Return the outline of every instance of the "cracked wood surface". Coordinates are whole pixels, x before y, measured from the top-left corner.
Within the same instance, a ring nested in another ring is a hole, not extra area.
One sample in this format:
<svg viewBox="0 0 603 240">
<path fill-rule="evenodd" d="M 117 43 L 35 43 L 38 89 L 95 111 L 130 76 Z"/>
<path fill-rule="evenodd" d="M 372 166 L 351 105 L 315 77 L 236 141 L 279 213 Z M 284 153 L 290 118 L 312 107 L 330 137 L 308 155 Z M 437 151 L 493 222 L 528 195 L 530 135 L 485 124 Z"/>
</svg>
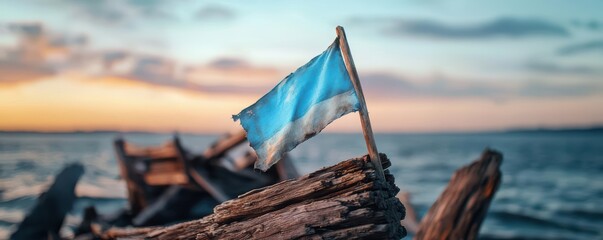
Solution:
<svg viewBox="0 0 603 240">
<path fill-rule="evenodd" d="M 421 222 L 417 233 L 414 239 L 420 240 L 427 239 L 477 239 L 480 227 L 485 217 L 491 202 L 501 182 L 501 176 L 500 165 L 502 161 L 502 154 L 494 150 L 486 149 L 478 160 L 457 170 L 452 177 L 447 187 L 432 206 Z"/>
<path fill-rule="evenodd" d="M 261 239 L 399 239 L 406 235 L 406 230 L 399 224 L 405 215 L 404 206 L 396 199 L 396 194 L 399 190 L 394 184 L 394 177 L 387 170 L 385 183 L 377 177 L 372 163 L 365 156 L 344 161 L 331 167 L 327 167 L 299 178 L 281 182 L 271 186 L 254 190 L 216 206 L 213 214 L 201 219 L 178 224 L 172 226 L 137 229 L 125 229 L 111 228 L 105 231 L 99 231 L 96 235 L 106 239 Z M 383 153 L 381 157 L 384 169 L 390 166 L 390 161 Z"/>
</svg>

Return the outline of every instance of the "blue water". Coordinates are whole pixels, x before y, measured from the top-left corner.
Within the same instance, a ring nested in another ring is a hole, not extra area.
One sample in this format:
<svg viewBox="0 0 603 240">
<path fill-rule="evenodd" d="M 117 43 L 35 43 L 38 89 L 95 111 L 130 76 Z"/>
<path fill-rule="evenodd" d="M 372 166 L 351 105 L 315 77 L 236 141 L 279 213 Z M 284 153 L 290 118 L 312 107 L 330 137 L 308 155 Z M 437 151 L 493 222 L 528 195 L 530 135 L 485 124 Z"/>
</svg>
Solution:
<svg viewBox="0 0 603 240">
<path fill-rule="evenodd" d="M 503 181 L 481 230 L 482 235 L 501 237 L 536 237 L 558 239 L 603 239 L 603 134 L 553 133 L 503 134 L 403 134 L 377 135 L 376 139 L 380 151 L 387 154 L 394 164 L 390 169 L 395 176 L 397 185 L 403 190 L 411 193 L 412 203 L 422 216 L 441 192 L 456 169 L 475 160 L 486 146 L 501 151 L 505 156 L 502 166 Z M 74 226 L 80 221 L 82 210 L 89 205 L 94 205 L 102 212 L 113 212 L 125 206 L 125 188 L 118 176 L 118 169 L 112 145 L 114 134 L 0 134 L 0 239 L 6 239 L 27 211 L 35 202 L 37 196 L 52 180 L 54 175 L 67 163 L 81 162 L 87 171 L 78 185 L 77 193 L 81 196 L 66 222 L 68 226 Z M 292 151 L 292 156 L 297 167 L 303 174 L 365 153 L 364 138 L 359 134 L 320 134 Z M 183 143 L 190 151 L 201 152 L 217 137 L 209 135 L 182 135 Z M 141 145 L 158 145 L 171 137 L 166 134 L 126 134 L 125 138 Z M 63 234 L 70 234 L 67 226 Z"/>
</svg>

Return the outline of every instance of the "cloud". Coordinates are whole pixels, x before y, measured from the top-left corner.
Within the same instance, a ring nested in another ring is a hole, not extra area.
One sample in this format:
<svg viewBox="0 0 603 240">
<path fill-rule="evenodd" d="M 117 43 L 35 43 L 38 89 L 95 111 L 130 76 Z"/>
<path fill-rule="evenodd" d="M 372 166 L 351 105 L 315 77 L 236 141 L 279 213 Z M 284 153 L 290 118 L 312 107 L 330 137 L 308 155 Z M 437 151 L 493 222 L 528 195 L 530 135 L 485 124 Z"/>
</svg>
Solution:
<svg viewBox="0 0 603 240">
<path fill-rule="evenodd" d="M 65 35 L 61 35 L 59 36 L 52 37 L 50 38 L 50 42 L 49 44 L 56 47 L 82 47 L 87 45 L 88 41 L 88 37 L 84 35 L 70 36 Z"/>
<path fill-rule="evenodd" d="M 223 6 L 217 5 L 207 5 L 199 10 L 196 14 L 196 18 L 200 20 L 230 20 L 236 17 L 236 16 L 235 12 L 230 9 Z"/>
<path fill-rule="evenodd" d="M 49 31 L 40 23 L 11 23 L 4 29 L 10 29 L 9 33 L 18 36 L 18 44 L 8 48 L 0 48 L 0 84 L 12 84 L 36 80 L 68 71 L 80 73 L 93 79 L 117 78 L 139 83 L 197 93 L 212 94 L 245 94 L 260 95 L 268 91 L 285 76 L 286 72 L 273 68 L 253 65 L 243 59 L 232 57 L 225 57 L 203 64 L 185 64 L 162 56 L 143 54 L 125 50 L 103 50 L 91 51 L 87 47 L 89 39 L 84 35 L 69 35 Z M 362 73 L 363 85 L 368 96 L 386 97 L 443 98 L 469 98 L 473 97 L 496 100 L 514 97 L 563 97 L 593 94 L 601 91 L 601 87 L 593 83 L 588 84 L 579 82 L 562 84 L 546 81 L 525 81 L 499 82 L 480 79 L 465 79 L 443 76 L 434 76 L 422 78 L 395 75 L 387 72 Z M 531 62 L 526 66 L 534 71 L 570 74 L 596 74 L 594 69 L 572 66 L 560 66 L 550 63 Z"/>
<path fill-rule="evenodd" d="M 129 18 L 132 13 L 129 11 L 130 7 L 125 7 L 124 5 L 126 1 L 119 3 L 115 1 L 88 1 L 66 0 L 58 1 L 59 4 L 63 4 L 70 8 L 75 13 L 77 17 L 93 21 L 97 23 L 112 25 L 116 25 L 121 24 Z"/>
<path fill-rule="evenodd" d="M 451 80 L 445 77 L 438 76 L 422 79 L 411 79 L 383 72 L 384 73 L 377 73 L 363 74 L 361 77 L 365 91 L 370 95 L 389 98 L 394 97 L 427 97 L 431 98 L 435 97 L 440 98 L 477 97 L 481 97 L 497 99 L 502 97 L 505 93 L 504 87 L 480 82 L 476 81 L 472 82 L 464 82 Z"/>
<path fill-rule="evenodd" d="M 175 72 L 175 64 L 171 61 L 158 57 L 150 57 L 144 56 L 138 58 L 130 73 L 133 77 L 134 76 L 138 77 L 147 81 L 153 82 L 174 81 L 173 76 Z"/>
<path fill-rule="evenodd" d="M 16 22 L 7 24 L 2 28 L 6 29 L 8 34 L 12 34 L 17 36 L 17 42 L 15 46 L 0 49 L 0 84 L 16 84 L 36 80 L 53 75 L 70 65 L 78 63 L 78 55 L 73 53 L 72 49 L 81 47 L 86 45 L 87 39 L 85 35 L 70 35 L 48 32 L 42 24 L 33 22 Z"/>
<path fill-rule="evenodd" d="M 569 66 L 559 65 L 554 63 L 546 62 L 532 61 L 534 62 L 528 62 L 525 66 L 526 69 L 533 72 L 548 74 L 557 74 L 580 75 L 594 75 L 603 73 L 602 69 L 592 67 L 588 66 Z"/>
<path fill-rule="evenodd" d="M 528 81 L 521 85 L 514 93 L 514 94 L 518 96 L 529 97 L 574 97 L 587 96 L 597 94 L 602 92 L 603 88 L 595 83 L 584 83 L 562 84 L 551 84 L 546 81 L 538 80 L 534 80 L 532 81 Z"/>
<path fill-rule="evenodd" d="M 239 83 L 241 79 L 254 79 L 253 70 L 248 74 L 237 74 L 237 69 L 233 68 L 227 69 L 216 69 L 211 66 L 188 66 L 186 70 L 182 72 L 177 71 L 174 63 L 160 58 L 148 57 L 144 57 L 136 60 L 135 66 L 126 74 L 116 75 L 130 80 L 142 82 L 154 85 L 173 88 L 200 93 L 215 94 L 219 93 L 224 94 L 257 94 L 269 89 L 270 85 L 264 84 L 256 84 L 248 82 L 244 84 Z M 235 74 L 234 78 L 228 79 L 206 79 L 200 74 L 190 74 L 193 70 L 204 69 L 207 71 L 222 72 L 227 75 L 231 75 Z"/>
<path fill-rule="evenodd" d="M 572 23 L 575 27 L 588 30 L 594 31 L 598 31 L 603 29 L 603 23 L 599 22 L 601 21 L 593 20 L 576 20 L 572 21 Z"/>
<path fill-rule="evenodd" d="M 524 19 L 507 17 L 503 17 L 486 22 L 470 25 L 459 25 L 455 26 L 442 23 L 437 21 L 424 19 L 416 19 L 412 20 L 404 19 L 374 19 L 370 20 L 354 19 L 355 22 L 371 21 L 372 23 L 379 22 L 386 25 L 384 31 L 387 35 L 396 36 L 413 36 L 437 39 L 477 39 L 504 38 L 548 37 L 565 37 L 570 36 L 570 32 L 564 27 L 555 23 L 539 19 Z"/>
<path fill-rule="evenodd" d="M 97 24 L 106 25 L 112 27 L 132 27 L 141 21 L 156 20 L 162 21 L 169 20 L 173 20 L 177 17 L 169 11 L 170 1 L 154 0 L 143 1 L 133 0 L 127 1 L 115 0 L 93 1 L 67 0 L 55 0 L 52 4 L 68 10 L 77 16 L 74 17 L 90 20 Z"/>
<path fill-rule="evenodd" d="M 11 32 L 29 38 L 33 38 L 41 36 L 44 32 L 42 24 L 34 22 L 18 22 L 16 23 L 8 23 L 5 28 L 9 30 Z"/>
<path fill-rule="evenodd" d="M 46 30 L 43 24 L 36 22 L 10 22 L 12 23 L 3 24 L 3 28 L 6 29 L 7 33 L 17 35 L 20 39 L 20 43 L 24 49 L 26 44 L 35 45 L 42 44 L 47 47 L 61 48 L 76 47 L 81 47 L 86 45 L 88 41 L 87 36 L 82 34 L 74 35 L 75 34 L 56 33 L 52 33 Z"/>
<path fill-rule="evenodd" d="M 0 60 L 0 85 L 10 85 L 23 83 L 32 81 L 40 79 L 44 77 L 51 76 L 55 73 L 55 70 L 47 66 L 35 64 L 29 64 L 24 62 L 18 61 L 13 62 L 4 60 Z"/>
<path fill-rule="evenodd" d="M 99 52 L 99 57 L 102 64 L 102 69 L 117 69 L 119 68 L 115 66 L 125 60 L 128 56 L 129 55 L 127 52 L 123 51 L 105 51 L 100 53 Z"/>
<path fill-rule="evenodd" d="M 34 81 L 53 76 L 69 71 L 87 76 L 94 79 L 102 79 L 106 77 L 114 77 L 151 85 L 201 93 L 236 93 L 255 94 L 269 89 L 272 85 L 283 77 L 281 72 L 273 68 L 257 67 L 239 58 L 220 58 L 206 64 L 195 65 L 183 64 L 165 57 L 137 53 L 126 50 L 102 50 L 92 51 L 87 49 L 88 39 L 85 35 L 70 35 L 46 30 L 42 23 L 7 23 L 0 27 L 9 34 L 17 36 L 17 45 L 5 48 L 0 48 L 0 85 L 12 85 Z"/>
<path fill-rule="evenodd" d="M 504 82 L 498 82 L 479 80 L 462 80 L 441 76 L 436 76 L 422 79 L 416 78 L 411 80 L 407 78 L 387 73 L 370 73 L 361 75 L 363 86 L 367 96 L 372 97 L 389 99 L 394 98 L 478 98 L 489 99 L 497 101 L 517 97 L 539 98 L 546 97 L 569 97 L 584 96 L 601 93 L 603 92 L 603 85 L 591 82 L 560 83 L 538 80 L 533 80 L 515 81 L 514 83 Z"/>
<path fill-rule="evenodd" d="M 586 53 L 594 53 L 592 52 L 603 54 L 603 39 L 598 39 L 600 40 L 594 40 L 586 42 L 569 45 L 562 47 L 557 50 L 557 54 L 561 56 L 569 56 Z"/>
<path fill-rule="evenodd" d="M 209 64 L 212 67 L 220 69 L 233 69 L 246 68 L 250 66 L 247 62 L 242 60 L 243 59 L 231 58 L 220 58 L 213 61 Z"/>
<path fill-rule="evenodd" d="M 272 68 L 257 67 L 241 59 L 227 57 L 217 59 L 204 65 L 188 66 L 179 66 L 173 61 L 161 57 L 130 54 L 124 59 L 120 57 L 119 64 L 115 64 L 113 70 L 106 70 L 102 76 L 116 77 L 142 83 L 197 93 L 212 94 L 240 94 L 261 95 L 267 92 L 287 74 Z M 573 97 L 592 95 L 603 92 L 603 85 L 591 82 L 562 82 L 535 80 L 509 81 L 504 82 L 479 79 L 466 79 L 437 75 L 426 77 L 412 77 L 395 75 L 388 72 L 373 72 L 361 74 L 364 90 L 367 96 L 385 99 L 408 98 L 433 98 L 450 99 L 477 98 L 498 101 L 517 97 L 538 98 Z M 559 66 L 536 63 L 531 66 L 545 72 L 547 68 L 554 68 L 559 72 L 578 72 L 591 71 L 575 67 L 564 68 Z M 126 70 L 114 71 L 121 65 L 129 66 Z M 124 56 L 119 54 L 111 54 L 115 56 Z"/>
<path fill-rule="evenodd" d="M 95 74 L 96 78 L 115 77 L 156 86 L 172 88 L 190 92 L 212 94 L 220 93 L 231 94 L 258 94 L 268 90 L 281 76 L 280 72 L 274 69 L 253 66 L 241 59 L 231 58 L 221 58 L 204 65 L 189 65 L 179 64 L 172 60 L 158 56 L 143 55 L 121 51 L 113 51 L 100 54 L 101 64 L 104 68 Z"/>
</svg>

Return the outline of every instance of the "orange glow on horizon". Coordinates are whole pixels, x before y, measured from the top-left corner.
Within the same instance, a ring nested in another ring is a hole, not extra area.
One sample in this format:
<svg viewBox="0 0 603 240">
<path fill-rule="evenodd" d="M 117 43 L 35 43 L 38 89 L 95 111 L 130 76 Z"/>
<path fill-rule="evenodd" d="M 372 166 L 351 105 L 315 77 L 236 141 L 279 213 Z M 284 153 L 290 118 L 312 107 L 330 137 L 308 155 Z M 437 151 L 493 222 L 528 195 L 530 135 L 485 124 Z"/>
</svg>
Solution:
<svg viewBox="0 0 603 240">
<path fill-rule="evenodd" d="M 230 118 L 230 115 L 243 108 L 245 103 L 254 100 L 243 97 L 212 95 L 206 95 L 151 85 L 125 79 L 114 78 L 74 81 L 57 77 L 50 79 L 12 88 L 0 88 L 0 119 L 0 129 L 7 130 L 65 131 L 76 130 L 171 131 L 194 132 L 221 132 L 237 126 Z"/>
<path fill-rule="evenodd" d="M 90 79 L 73 76 L 59 76 L 18 85 L 0 86 L 0 130 L 65 131 L 86 130 L 154 131 L 163 132 L 220 133 L 241 127 L 229 117 L 257 100 L 260 96 L 210 93 L 209 94 L 154 85 L 123 78 L 98 78 Z M 603 101 L 603 95 L 572 99 L 521 99 L 499 103 L 482 99 L 373 99 L 367 95 L 367 101 L 374 130 L 378 132 L 424 132 L 447 131 L 473 131 L 532 126 L 539 127 L 541 122 L 546 122 L 553 126 L 559 126 L 577 124 L 597 124 L 592 119 L 603 121 L 603 117 L 595 115 Z M 357 114 L 350 114 L 331 124 L 325 131 L 336 132 L 359 132 L 361 130 Z"/>
</svg>

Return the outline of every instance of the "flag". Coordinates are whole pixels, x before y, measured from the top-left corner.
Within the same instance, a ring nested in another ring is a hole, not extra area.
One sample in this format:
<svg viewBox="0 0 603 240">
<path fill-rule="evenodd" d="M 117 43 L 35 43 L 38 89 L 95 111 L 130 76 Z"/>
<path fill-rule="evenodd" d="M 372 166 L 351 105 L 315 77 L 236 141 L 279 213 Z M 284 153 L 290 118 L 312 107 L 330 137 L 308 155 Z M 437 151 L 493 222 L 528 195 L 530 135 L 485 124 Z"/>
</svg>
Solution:
<svg viewBox="0 0 603 240">
<path fill-rule="evenodd" d="M 328 49 L 288 76 L 269 92 L 252 105 L 244 109 L 238 114 L 233 116 L 234 121 L 240 120 L 241 125 L 247 132 L 247 138 L 258 157 L 255 167 L 265 171 L 278 161 L 288 152 L 301 143 L 318 133 L 334 120 L 346 114 L 360 109 L 359 101 L 355 90 L 344 63 L 339 45 L 338 37 Z"/>
</svg>

